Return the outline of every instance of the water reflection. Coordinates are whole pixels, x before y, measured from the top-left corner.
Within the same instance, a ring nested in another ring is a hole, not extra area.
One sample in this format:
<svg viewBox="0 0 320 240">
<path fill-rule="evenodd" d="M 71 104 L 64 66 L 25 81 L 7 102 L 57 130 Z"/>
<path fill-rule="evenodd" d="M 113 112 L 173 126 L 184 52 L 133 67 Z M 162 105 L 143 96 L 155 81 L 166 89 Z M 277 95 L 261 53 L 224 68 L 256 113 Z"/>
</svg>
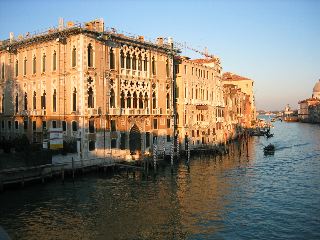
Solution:
<svg viewBox="0 0 320 240">
<path fill-rule="evenodd" d="M 159 168 L 157 175 L 145 177 L 137 172 L 135 176 L 122 173 L 110 178 L 103 175 L 87 175 L 73 183 L 67 181 L 64 185 L 57 181 L 42 185 L 31 186 L 17 191 L 7 191 L 0 195 L 0 223 L 9 233 L 13 239 L 253 239 L 266 238 L 270 239 L 287 238 L 299 239 L 304 238 L 318 238 L 320 226 L 319 218 L 320 214 L 320 127 L 316 125 L 277 123 L 273 131 L 276 137 L 269 139 L 259 137 L 250 139 L 248 146 L 248 157 L 246 149 L 241 148 L 241 155 L 237 144 L 230 146 L 230 154 L 222 157 L 195 157 L 191 161 L 189 170 L 183 161 L 176 165 L 172 175 L 170 166 Z M 263 156 L 263 147 L 271 142 L 276 145 L 275 156 Z"/>
</svg>

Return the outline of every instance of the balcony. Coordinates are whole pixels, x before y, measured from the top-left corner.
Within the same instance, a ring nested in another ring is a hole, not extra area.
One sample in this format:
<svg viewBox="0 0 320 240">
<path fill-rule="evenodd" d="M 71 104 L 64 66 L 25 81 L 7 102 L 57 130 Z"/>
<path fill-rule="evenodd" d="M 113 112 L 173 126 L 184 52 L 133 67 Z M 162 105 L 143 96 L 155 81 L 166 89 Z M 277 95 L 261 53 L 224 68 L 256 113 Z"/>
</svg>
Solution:
<svg viewBox="0 0 320 240">
<path fill-rule="evenodd" d="M 18 115 L 25 116 L 29 115 L 29 111 L 27 110 L 22 110 L 18 113 L 20 114 Z"/>
</svg>

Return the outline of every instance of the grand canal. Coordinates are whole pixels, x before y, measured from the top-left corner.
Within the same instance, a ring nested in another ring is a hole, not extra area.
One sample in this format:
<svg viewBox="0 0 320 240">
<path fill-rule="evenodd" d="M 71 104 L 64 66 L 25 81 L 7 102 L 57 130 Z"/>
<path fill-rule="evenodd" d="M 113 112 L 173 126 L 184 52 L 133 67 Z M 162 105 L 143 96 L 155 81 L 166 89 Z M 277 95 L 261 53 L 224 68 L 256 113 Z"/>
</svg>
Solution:
<svg viewBox="0 0 320 240">
<path fill-rule="evenodd" d="M 94 174 L 76 179 L 75 183 L 67 180 L 64 185 L 59 181 L 53 181 L 43 185 L 28 186 L 23 189 L 5 191 L 0 194 L 0 225 L 8 232 L 12 239 L 175 239 L 320 239 L 320 126 L 308 124 L 277 122 L 271 131 L 276 135 L 268 140 L 264 137 L 255 137 L 250 139 L 248 155 L 244 151 L 240 157 L 238 152 L 221 158 L 192 157 L 189 170 L 183 161 L 175 165 L 172 173 L 169 165 L 159 169 L 157 175 L 145 177 L 138 173 L 134 176 L 130 174 L 120 173 L 110 177 Z M 263 146 L 270 142 L 275 143 L 276 151 L 274 156 L 263 156 Z"/>
</svg>

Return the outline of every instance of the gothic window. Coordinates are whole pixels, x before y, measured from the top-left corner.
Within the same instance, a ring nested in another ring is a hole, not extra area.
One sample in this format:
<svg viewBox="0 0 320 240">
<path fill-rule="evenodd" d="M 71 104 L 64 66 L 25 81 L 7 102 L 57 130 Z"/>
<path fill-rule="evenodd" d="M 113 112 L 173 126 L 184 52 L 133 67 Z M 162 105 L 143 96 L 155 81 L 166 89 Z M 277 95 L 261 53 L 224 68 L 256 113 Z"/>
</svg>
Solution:
<svg viewBox="0 0 320 240">
<path fill-rule="evenodd" d="M 27 60 L 28 59 L 24 58 L 24 67 L 23 74 L 26 75 L 27 71 Z"/>
<path fill-rule="evenodd" d="M 147 71 L 147 64 L 148 60 L 146 56 L 145 55 L 144 64 L 144 71 Z"/>
<path fill-rule="evenodd" d="M 27 94 L 25 91 L 24 98 L 24 110 L 27 110 L 28 103 Z"/>
<path fill-rule="evenodd" d="M 87 92 L 88 94 L 88 108 L 94 108 L 94 100 L 93 91 L 92 87 L 90 87 Z"/>
<path fill-rule="evenodd" d="M 169 63 L 168 59 L 167 61 L 166 59 L 166 76 L 169 77 L 170 77 Z"/>
<path fill-rule="evenodd" d="M 45 72 L 46 70 L 46 56 L 47 55 L 43 54 L 42 59 L 42 72 Z"/>
<path fill-rule="evenodd" d="M 15 112 L 18 113 L 19 107 L 19 101 L 18 94 L 17 92 L 15 99 Z"/>
<path fill-rule="evenodd" d="M 121 108 L 125 108 L 125 95 L 123 91 L 121 93 L 120 100 Z"/>
<path fill-rule="evenodd" d="M 142 109 L 143 109 L 143 95 L 140 91 L 139 98 L 139 108 Z"/>
<path fill-rule="evenodd" d="M 142 58 L 141 54 L 139 54 L 138 59 L 138 70 L 141 71 L 142 71 Z"/>
<path fill-rule="evenodd" d="M 128 92 L 127 97 L 127 108 L 131 108 L 131 96 L 130 92 Z"/>
<path fill-rule="evenodd" d="M 147 108 L 148 108 L 148 97 L 147 93 L 145 93 L 144 100 L 144 107 Z"/>
<path fill-rule="evenodd" d="M 53 64 L 53 71 L 57 70 L 56 69 L 56 59 L 57 61 L 56 56 L 56 51 L 54 51 L 53 54 L 53 60 L 52 58 Z"/>
<path fill-rule="evenodd" d="M 33 74 L 37 73 L 36 72 L 36 56 L 34 56 L 33 59 Z"/>
<path fill-rule="evenodd" d="M 132 61 L 132 69 L 135 70 L 136 70 L 137 66 L 136 65 L 136 56 L 137 55 L 133 54 Z"/>
<path fill-rule="evenodd" d="M 111 89 L 110 94 L 110 106 L 111 108 L 115 108 L 115 93 L 113 89 Z"/>
<path fill-rule="evenodd" d="M 41 97 L 41 109 L 46 109 L 46 92 L 44 91 L 42 96 Z"/>
<path fill-rule="evenodd" d="M 72 121 L 72 131 L 77 131 L 78 128 L 77 123 L 76 121 Z"/>
<path fill-rule="evenodd" d="M 157 105 L 156 107 L 156 96 L 155 92 L 153 92 L 152 97 L 152 109 L 156 109 Z"/>
<path fill-rule="evenodd" d="M 76 66 L 76 50 L 75 46 L 73 46 L 72 53 L 72 65 L 71 63 L 72 67 L 74 67 Z"/>
<path fill-rule="evenodd" d="M 36 93 L 34 90 L 33 97 L 33 109 L 36 110 Z"/>
<path fill-rule="evenodd" d="M 156 66 L 154 56 L 152 59 L 152 67 L 151 65 L 152 69 L 152 74 L 155 75 L 156 75 Z"/>
<path fill-rule="evenodd" d="M 89 133 L 94 133 L 95 131 L 95 123 L 94 118 L 91 118 L 89 121 Z"/>
<path fill-rule="evenodd" d="M 53 112 L 56 112 L 57 103 L 56 105 L 57 102 L 56 101 L 57 98 L 56 93 L 56 89 L 54 89 L 53 96 Z"/>
<path fill-rule="evenodd" d="M 74 88 L 72 98 L 72 111 L 76 111 L 77 107 L 77 92 L 76 88 Z"/>
<path fill-rule="evenodd" d="M 167 109 L 170 109 L 170 95 L 168 92 L 166 96 L 166 101 Z"/>
<path fill-rule="evenodd" d="M 88 60 L 88 67 L 93 67 L 93 49 L 91 43 L 90 43 L 87 48 Z"/>
<path fill-rule="evenodd" d="M 126 67 L 123 65 L 125 65 L 124 62 L 125 64 L 125 59 L 123 51 L 121 49 L 120 56 L 120 62 L 121 68 L 122 68 Z"/>
<path fill-rule="evenodd" d="M 133 94 L 133 108 L 137 108 L 137 95 L 135 91 Z"/>
<path fill-rule="evenodd" d="M 18 64 L 18 60 L 16 60 L 15 65 L 15 77 L 17 77 L 19 72 Z"/>
<path fill-rule="evenodd" d="M 115 69 L 115 61 L 114 52 L 112 48 L 110 48 L 110 69 Z"/>
<path fill-rule="evenodd" d="M 131 61 L 129 51 L 126 55 L 126 69 L 131 69 Z"/>
</svg>

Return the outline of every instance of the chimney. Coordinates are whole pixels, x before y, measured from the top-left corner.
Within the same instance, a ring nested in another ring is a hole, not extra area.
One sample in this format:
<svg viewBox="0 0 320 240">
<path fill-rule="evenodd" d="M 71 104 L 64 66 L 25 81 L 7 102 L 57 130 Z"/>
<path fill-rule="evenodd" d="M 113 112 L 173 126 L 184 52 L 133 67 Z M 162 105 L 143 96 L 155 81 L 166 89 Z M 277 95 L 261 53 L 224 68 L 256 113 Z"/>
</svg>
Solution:
<svg viewBox="0 0 320 240">
<path fill-rule="evenodd" d="M 64 19 L 63 18 L 59 18 L 59 23 L 58 27 L 59 31 L 63 30 L 64 28 Z"/>
<path fill-rule="evenodd" d="M 168 37 L 168 43 L 172 48 L 173 46 L 173 38 L 172 37 Z"/>
<path fill-rule="evenodd" d="M 142 42 L 144 41 L 144 36 L 138 36 L 138 40 Z"/>
<path fill-rule="evenodd" d="M 14 39 L 14 34 L 15 33 L 11 32 L 10 31 L 9 36 L 10 43 L 12 43 Z"/>
<path fill-rule="evenodd" d="M 157 42 L 158 45 L 162 46 L 163 44 L 163 37 L 158 37 L 156 42 Z"/>
</svg>

